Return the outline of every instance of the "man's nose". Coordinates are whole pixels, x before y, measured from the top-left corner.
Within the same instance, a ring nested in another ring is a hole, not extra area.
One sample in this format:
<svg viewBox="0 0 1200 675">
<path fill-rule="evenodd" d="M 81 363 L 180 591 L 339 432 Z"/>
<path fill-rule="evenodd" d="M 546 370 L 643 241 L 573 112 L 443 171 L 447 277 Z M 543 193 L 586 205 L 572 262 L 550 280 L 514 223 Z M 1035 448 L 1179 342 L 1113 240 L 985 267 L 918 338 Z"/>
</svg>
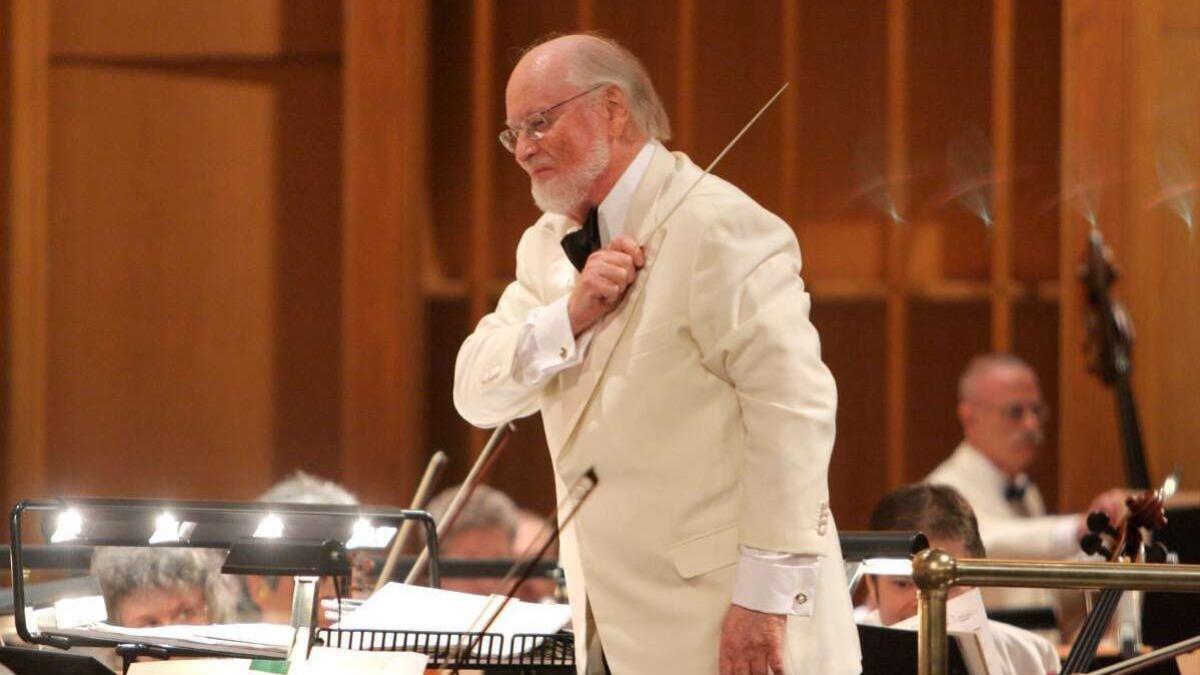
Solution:
<svg viewBox="0 0 1200 675">
<path fill-rule="evenodd" d="M 518 160 L 522 162 L 526 161 L 535 155 L 539 149 L 538 143 L 530 138 L 527 133 L 521 132 L 517 134 L 515 149 L 515 154 Z"/>
</svg>

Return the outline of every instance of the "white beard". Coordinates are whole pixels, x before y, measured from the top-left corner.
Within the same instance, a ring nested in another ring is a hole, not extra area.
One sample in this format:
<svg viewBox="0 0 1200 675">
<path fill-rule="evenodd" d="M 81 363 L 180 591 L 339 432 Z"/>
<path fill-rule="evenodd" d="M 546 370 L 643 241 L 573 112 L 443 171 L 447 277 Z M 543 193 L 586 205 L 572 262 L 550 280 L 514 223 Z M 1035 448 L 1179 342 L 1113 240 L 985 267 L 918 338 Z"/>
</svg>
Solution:
<svg viewBox="0 0 1200 675">
<path fill-rule="evenodd" d="M 601 139 L 597 139 L 582 160 L 581 164 L 576 170 L 542 182 L 531 181 L 531 192 L 536 205 L 545 213 L 566 214 L 584 201 L 593 184 L 608 166 L 610 159 L 609 147 Z"/>
</svg>

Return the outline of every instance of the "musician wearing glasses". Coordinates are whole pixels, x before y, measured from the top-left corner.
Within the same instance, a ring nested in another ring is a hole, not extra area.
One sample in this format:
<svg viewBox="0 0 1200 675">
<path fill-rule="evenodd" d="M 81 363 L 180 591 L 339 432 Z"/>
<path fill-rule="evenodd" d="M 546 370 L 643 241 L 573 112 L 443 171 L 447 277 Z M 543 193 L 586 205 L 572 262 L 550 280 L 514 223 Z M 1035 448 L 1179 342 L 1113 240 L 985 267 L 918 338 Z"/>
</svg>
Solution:
<svg viewBox="0 0 1200 675">
<path fill-rule="evenodd" d="M 645 69 L 634 56 L 608 38 L 573 34 L 539 43 L 524 53 L 506 84 L 506 123 L 499 140 L 530 179 L 533 200 L 545 214 L 524 233 L 517 248 L 516 279 L 460 348 L 456 365 L 454 400 L 464 418 L 482 428 L 541 412 L 560 497 L 591 466 L 600 482 L 562 537 L 561 552 L 572 610 L 580 672 L 630 674 L 859 673 L 859 650 L 827 485 L 836 409 L 836 389 L 808 315 L 810 300 L 800 279 L 800 251 L 791 228 L 735 187 L 697 167 L 685 154 L 666 150 L 670 123 Z"/>
<path fill-rule="evenodd" d="M 949 485 L 962 493 L 977 515 L 983 542 L 992 556 L 1005 558 L 1063 559 L 1079 555 L 1079 540 L 1086 532 L 1085 514 L 1049 515 L 1041 493 L 1026 472 L 1036 459 L 1044 441 L 1049 409 L 1043 399 L 1036 372 L 1020 358 L 1007 354 L 990 354 L 974 357 L 959 379 L 957 413 L 965 437 L 954 453 L 928 476 L 926 482 Z M 1053 594 L 1042 589 L 986 589 L 984 595 L 990 609 L 1054 605 Z M 1114 489 L 1097 496 L 1088 510 L 1107 512 L 1114 522 L 1123 514 L 1125 491 Z"/>
</svg>

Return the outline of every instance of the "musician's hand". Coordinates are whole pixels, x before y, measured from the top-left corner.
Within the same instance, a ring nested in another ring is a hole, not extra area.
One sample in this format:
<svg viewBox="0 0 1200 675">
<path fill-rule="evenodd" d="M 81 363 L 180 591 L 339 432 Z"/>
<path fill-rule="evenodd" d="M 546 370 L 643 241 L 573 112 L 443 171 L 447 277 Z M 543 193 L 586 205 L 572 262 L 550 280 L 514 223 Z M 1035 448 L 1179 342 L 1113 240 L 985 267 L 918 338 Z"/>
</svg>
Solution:
<svg viewBox="0 0 1200 675">
<path fill-rule="evenodd" d="M 719 654 L 720 675 L 781 675 L 785 672 L 783 665 L 783 648 L 786 629 L 786 616 L 758 612 L 735 605 L 731 605 L 725 619 L 722 631 Z"/>
<path fill-rule="evenodd" d="M 568 301 L 568 313 L 573 333 L 578 336 L 618 306 L 627 288 L 635 281 L 638 271 L 645 263 L 644 252 L 633 239 L 625 235 L 619 235 L 608 246 L 591 253 Z"/>
<path fill-rule="evenodd" d="M 1112 488 L 1096 496 L 1085 513 L 1080 524 L 1078 532 L 1080 538 L 1088 533 L 1086 522 L 1087 515 L 1093 512 L 1099 511 L 1107 514 L 1111 523 L 1115 526 L 1127 510 L 1126 501 L 1134 492 L 1121 488 Z"/>
<path fill-rule="evenodd" d="M 1126 500 L 1134 493 L 1129 490 L 1120 488 L 1113 488 L 1096 496 L 1089 507 L 1088 512 L 1101 511 L 1105 512 L 1114 524 L 1125 514 L 1127 509 Z"/>
</svg>

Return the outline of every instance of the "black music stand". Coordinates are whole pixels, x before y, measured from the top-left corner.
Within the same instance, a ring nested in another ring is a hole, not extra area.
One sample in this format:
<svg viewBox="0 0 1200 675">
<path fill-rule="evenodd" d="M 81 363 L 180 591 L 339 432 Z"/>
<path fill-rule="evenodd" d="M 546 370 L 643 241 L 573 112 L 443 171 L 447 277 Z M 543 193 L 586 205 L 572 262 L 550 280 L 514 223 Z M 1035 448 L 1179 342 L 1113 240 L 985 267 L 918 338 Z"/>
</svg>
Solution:
<svg viewBox="0 0 1200 675">
<path fill-rule="evenodd" d="M 112 671 L 92 657 L 55 651 L 49 651 L 18 647 L 0 647 L 0 663 L 18 675 L 112 675 Z"/>
<path fill-rule="evenodd" d="M 434 587 L 439 583 L 438 551 L 435 521 L 427 512 L 386 507 L 326 505 L 77 498 L 65 498 L 54 500 L 24 500 L 13 508 L 10 520 L 12 588 L 17 633 L 24 642 L 66 649 L 72 646 L 121 646 L 126 662 L 139 651 L 156 658 L 207 653 L 203 650 L 142 643 L 126 646 L 131 640 L 94 636 L 55 635 L 50 631 L 30 632 L 25 611 L 29 606 L 24 573 L 27 569 L 23 533 L 24 518 L 33 513 L 41 516 L 41 530 L 52 551 L 57 546 L 85 546 L 188 547 L 222 549 L 235 552 L 231 567 L 238 571 L 252 570 L 258 574 L 289 576 L 348 572 L 344 551 L 349 548 L 386 548 L 404 520 L 418 520 L 426 531 L 426 543 L 431 554 L 430 581 Z M 317 561 L 312 554 L 334 555 L 336 560 Z M 302 550 L 291 556 L 289 540 Z M 218 648 L 208 655 L 225 655 Z M 76 554 L 67 558 L 77 563 Z M 315 614 L 316 603 L 309 601 Z"/>
<path fill-rule="evenodd" d="M 915 673 L 918 669 L 918 635 L 916 631 L 905 630 L 874 626 L 858 625 L 858 631 L 862 654 L 862 675 L 895 675 L 905 673 Z M 956 640 L 952 636 L 948 641 L 948 675 L 969 675 L 964 662 Z"/>
</svg>

